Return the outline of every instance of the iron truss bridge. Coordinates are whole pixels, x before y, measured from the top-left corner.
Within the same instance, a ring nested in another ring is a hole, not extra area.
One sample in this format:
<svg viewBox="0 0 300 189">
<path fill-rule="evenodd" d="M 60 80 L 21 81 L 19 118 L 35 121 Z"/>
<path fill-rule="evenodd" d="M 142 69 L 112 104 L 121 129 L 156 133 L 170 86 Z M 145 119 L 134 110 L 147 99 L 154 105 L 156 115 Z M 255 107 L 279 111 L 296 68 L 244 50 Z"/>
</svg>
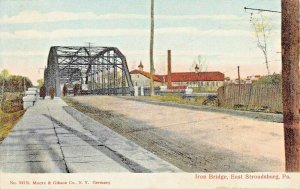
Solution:
<svg viewBox="0 0 300 189">
<path fill-rule="evenodd" d="M 47 67 L 44 72 L 45 87 L 46 86 L 48 92 L 50 87 L 54 87 L 56 92 L 56 96 L 61 96 L 62 90 L 62 86 L 65 84 L 69 86 L 71 85 L 79 84 L 84 94 L 120 95 L 127 95 L 133 93 L 133 86 L 125 56 L 120 52 L 118 48 L 112 47 L 100 47 L 92 46 L 94 47 L 74 46 L 52 46 L 50 50 L 48 57 Z"/>
</svg>

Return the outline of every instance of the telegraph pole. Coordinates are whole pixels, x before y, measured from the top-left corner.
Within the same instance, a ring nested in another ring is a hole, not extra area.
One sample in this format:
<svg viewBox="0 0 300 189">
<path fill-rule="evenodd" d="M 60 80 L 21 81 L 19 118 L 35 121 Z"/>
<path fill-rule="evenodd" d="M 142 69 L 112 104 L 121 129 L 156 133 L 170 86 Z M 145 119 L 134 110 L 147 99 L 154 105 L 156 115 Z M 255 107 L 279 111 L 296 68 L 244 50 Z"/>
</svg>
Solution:
<svg viewBox="0 0 300 189">
<path fill-rule="evenodd" d="M 240 77 L 240 67 L 238 65 L 237 69 L 238 67 L 238 84 L 240 85 L 241 84 Z"/>
<path fill-rule="evenodd" d="M 281 35 L 282 41 L 282 87 L 283 109 L 284 129 L 285 151 L 286 167 L 286 171 L 295 172 L 300 172 L 300 138 L 299 115 L 299 48 L 299 0 L 281 0 L 282 18 L 282 31 Z"/>
<path fill-rule="evenodd" d="M 154 83 L 153 79 L 154 71 L 154 65 L 153 54 L 154 38 L 154 0 L 151 0 L 151 23 L 150 40 L 150 96 L 153 96 L 154 94 Z"/>
<path fill-rule="evenodd" d="M 238 65 L 237 69 L 238 67 L 238 91 L 239 89 L 238 94 L 238 103 L 240 106 L 240 102 L 241 90 L 241 85 L 240 72 L 240 68 Z"/>
<path fill-rule="evenodd" d="M 168 69 L 167 84 L 167 88 L 170 89 L 171 89 L 172 83 L 171 77 L 172 73 L 171 64 L 171 50 L 169 50 L 167 51 L 168 57 Z"/>
</svg>

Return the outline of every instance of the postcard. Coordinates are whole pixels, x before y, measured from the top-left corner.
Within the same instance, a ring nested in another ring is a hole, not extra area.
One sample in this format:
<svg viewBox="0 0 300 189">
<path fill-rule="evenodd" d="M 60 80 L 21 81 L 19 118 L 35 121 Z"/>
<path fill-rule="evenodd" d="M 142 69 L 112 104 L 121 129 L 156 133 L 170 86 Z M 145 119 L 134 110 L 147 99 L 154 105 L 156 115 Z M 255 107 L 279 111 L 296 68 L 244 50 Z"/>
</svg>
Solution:
<svg viewBox="0 0 300 189">
<path fill-rule="evenodd" d="M 88 0 L 0 0 L 0 189 L 52 188 L 185 188 L 300 188 L 299 121 L 299 0 L 268 1 L 250 0 L 229 1 L 223 0 Z"/>
</svg>

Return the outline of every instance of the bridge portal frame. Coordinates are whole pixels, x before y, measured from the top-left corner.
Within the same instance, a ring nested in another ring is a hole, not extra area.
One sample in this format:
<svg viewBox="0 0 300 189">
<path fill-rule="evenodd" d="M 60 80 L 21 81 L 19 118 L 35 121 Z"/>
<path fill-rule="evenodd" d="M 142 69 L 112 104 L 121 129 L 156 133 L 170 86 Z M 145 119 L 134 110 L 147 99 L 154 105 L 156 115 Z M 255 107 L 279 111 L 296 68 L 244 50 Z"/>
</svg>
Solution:
<svg viewBox="0 0 300 189">
<path fill-rule="evenodd" d="M 46 86 L 48 92 L 50 87 L 54 87 L 56 92 L 56 96 L 61 96 L 62 84 L 73 83 L 87 84 L 88 88 L 88 94 L 117 95 L 132 95 L 134 90 L 126 59 L 124 55 L 115 47 L 103 47 L 95 46 L 91 47 L 79 46 L 52 46 L 49 52 L 47 66 L 44 72 L 45 87 Z"/>
</svg>

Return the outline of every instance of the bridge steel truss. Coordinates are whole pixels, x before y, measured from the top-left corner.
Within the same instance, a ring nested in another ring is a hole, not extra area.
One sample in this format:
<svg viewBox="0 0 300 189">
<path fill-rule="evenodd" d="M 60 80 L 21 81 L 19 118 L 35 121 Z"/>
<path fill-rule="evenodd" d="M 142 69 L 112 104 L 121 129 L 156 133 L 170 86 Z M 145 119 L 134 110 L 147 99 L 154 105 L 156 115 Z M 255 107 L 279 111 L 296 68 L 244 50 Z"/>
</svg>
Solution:
<svg viewBox="0 0 300 189">
<path fill-rule="evenodd" d="M 133 86 L 125 56 L 120 52 L 118 48 L 112 47 L 102 47 L 64 46 L 55 46 L 50 48 L 48 59 L 47 67 L 44 72 L 45 87 L 46 86 L 48 92 L 50 87 L 54 87 L 56 92 L 56 96 L 61 96 L 62 84 L 72 84 L 76 83 L 85 84 L 88 88 L 87 94 L 117 95 L 124 95 L 133 94 Z"/>
</svg>

